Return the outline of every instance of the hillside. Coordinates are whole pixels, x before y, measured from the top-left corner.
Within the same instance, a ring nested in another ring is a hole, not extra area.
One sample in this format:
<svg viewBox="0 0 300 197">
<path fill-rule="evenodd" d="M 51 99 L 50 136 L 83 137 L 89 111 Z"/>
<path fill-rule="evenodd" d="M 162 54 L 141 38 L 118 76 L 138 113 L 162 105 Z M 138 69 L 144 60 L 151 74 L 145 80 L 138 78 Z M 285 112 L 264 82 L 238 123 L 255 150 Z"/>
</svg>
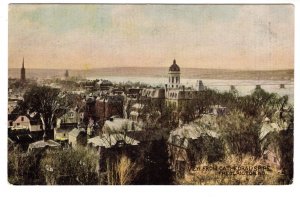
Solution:
<svg viewBox="0 0 300 197">
<path fill-rule="evenodd" d="M 254 71 L 232 70 L 209 69 L 191 68 L 181 68 L 181 74 L 182 78 L 201 79 L 225 79 L 248 80 L 293 80 L 294 76 L 294 70 L 285 70 L 263 71 Z M 168 67 L 158 68 L 152 68 L 116 67 L 110 68 L 101 68 L 86 70 L 69 70 L 70 76 L 92 77 L 115 76 L 128 76 L 132 77 L 136 76 L 141 77 L 167 77 L 168 71 Z M 26 74 L 27 78 L 62 77 L 66 71 L 62 69 L 26 69 Z M 20 74 L 20 69 L 10 68 L 8 72 L 9 77 L 14 78 L 19 78 Z"/>
</svg>

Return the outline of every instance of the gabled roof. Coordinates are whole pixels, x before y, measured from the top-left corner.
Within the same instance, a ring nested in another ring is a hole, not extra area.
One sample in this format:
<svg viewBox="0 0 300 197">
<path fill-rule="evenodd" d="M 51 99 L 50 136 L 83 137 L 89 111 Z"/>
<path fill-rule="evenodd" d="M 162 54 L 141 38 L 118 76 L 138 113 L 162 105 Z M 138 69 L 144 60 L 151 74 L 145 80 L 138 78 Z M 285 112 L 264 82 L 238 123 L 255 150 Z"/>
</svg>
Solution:
<svg viewBox="0 0 300 197">
<path fill-rule="evenodd" d="M 21 115 L 23 114 L 19 115 L 12 116 L 14 117 L 13 121 L 16 121 L 20 116 L 24 116 L 28 118 L 30 122 L 31 125 L 36 125 L 41 123 L 40 116 L 38 113 L 33 113 L 29 114 Z"/>
<path fill-rule="evenodd" d="M 171 144 L 186 148 L 188 147 L 189 139 L 194 140 L 199 138 L 203 136 L 208 136 L 214 138 L 219 138 L 219 134 L 215 131 L 216 129 L 213 124 L 208 121 L 210 116 L 206 115 L 202 121 L 197 123 L 192 123 L 184 125 L 183 126 L 171 131 L 170 134 L 168 141 Z"/>
<path fill-rule="evenodd" d="M 164 132 L 156 131 L 146 132 L 148 131 L 130 131 L 126 133 L 126 135 L 138 141 L 143 142 L 155 141 L 163 139 L 168 139 L 169 135 Z"/>
<path fill-rule="evenodd" d="M 43 148 L 48 147 L 58 147 L 62 146 L 58 143 L 52 140 L 48 140 L 44 141 L 45 140 L 41 140 L 30 144 L 28 148 L 28 150 Z"/>
<path fill-rule="evenodd" d="M 74 128 L 75 127 L 71 128 L 73 127 L 66 127 L 62 128 L 57 128 L 55 129 L 56 133 L 63 133 L 68 132 L 68 133 L 72 131 Z"/>
<path fill-rule="evenodd" d="M 279 132 L 280 130 L 280 128 L 278 124 L 277 123 L 273 123 L 265 122 L 265 124 L 264 122 L 260 131 L 259 140 L 263 140 L 269 133 L 275 132 Z"/>
<path fill-rule="evenodd" d="M 104 132 L 115 133 L 120 133 L 125 132 L 126 129 L 128 131 L 133 130 L 138 131 L 142 130 L 138 124 L 133 121 L 127 119 L 119 118 L 112 118 L 112 120 L 109 120 L 105 121 L 104 125 L 102 129 Z"/>
<path fill-rule="evenodd" d="M 75 128 L 69 133 L 69 137 L 70 136 L 76 137 L 82 133 L 85 133 L 84 129 L 80 128 L 81 129 Z"/>
<path fill-rule="evenodd" d="M 96 147 L 98 146 L 101 147 L 110 148 L 114 146 L 120 141 L 124 141 L 125 144 L 130 145 L 138 145 L 139 143 L 140 142 L 122 134 L 103 134 L 101 137 L 99 136 L 89 139 L 88 140 L 88 144 L 91 144 Z"/>
</svg>

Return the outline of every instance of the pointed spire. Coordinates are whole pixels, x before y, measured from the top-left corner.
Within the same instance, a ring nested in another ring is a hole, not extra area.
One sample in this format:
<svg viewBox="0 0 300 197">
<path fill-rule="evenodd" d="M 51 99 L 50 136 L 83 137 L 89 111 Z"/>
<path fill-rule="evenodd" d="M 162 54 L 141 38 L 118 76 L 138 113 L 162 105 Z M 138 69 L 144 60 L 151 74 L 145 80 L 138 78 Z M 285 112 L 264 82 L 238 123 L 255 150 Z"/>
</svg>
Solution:
<svg viewBox="0 0 300 197">
<path fill-rule="evenodd" d="M 23 69 L 24 67 L 24 58 L 23 56 L 22 67 Z"/>
<path fill-rule="evenodd" d="M 173 64 L 176 64 L 176 59 L 174 57 Z"/>
</svg>

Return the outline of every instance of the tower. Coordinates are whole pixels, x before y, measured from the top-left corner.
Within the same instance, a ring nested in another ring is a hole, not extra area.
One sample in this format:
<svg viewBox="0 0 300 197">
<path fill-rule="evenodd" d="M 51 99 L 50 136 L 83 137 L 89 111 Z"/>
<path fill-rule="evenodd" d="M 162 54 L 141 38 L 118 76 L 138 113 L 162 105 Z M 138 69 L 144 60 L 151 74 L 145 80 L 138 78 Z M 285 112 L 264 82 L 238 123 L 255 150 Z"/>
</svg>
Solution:
<svg viewBox="0 0 300 197">
<path fill-rule="evenodd" d="M 180 84 L 180 67 L 176 64 L 176 60 L 174 58 L 173 63 L 169 68 L 169 74 L 168 72 L 169 80 L 168 87 L 171 88 L 179 88 Z"/>
<path fill-rule="evenodd" d="M 65 76 L 64 74 L 65 78 L 67 78 L 69 77 L 69 73 L 67 69 L 65 72 Z"/>
<path fill-rule="evenodd" d="M 24 56 L 23 59 L 21 71 L 21 75 L 20 78 L 22 82 L 25 82 L 26 79 L 25 74 L 24 59 Z"/>
</svg>

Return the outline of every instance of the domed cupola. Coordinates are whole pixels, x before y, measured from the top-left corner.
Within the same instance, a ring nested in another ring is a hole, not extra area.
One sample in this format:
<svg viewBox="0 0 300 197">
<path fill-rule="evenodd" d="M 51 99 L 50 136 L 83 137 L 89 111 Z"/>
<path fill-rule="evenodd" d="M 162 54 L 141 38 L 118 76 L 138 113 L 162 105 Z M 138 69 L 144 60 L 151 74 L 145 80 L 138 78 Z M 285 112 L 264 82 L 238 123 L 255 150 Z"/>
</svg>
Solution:
<svg viewBox="0 0 300 197">
<path fill-rule="evenodd" d="M 169 70 L 171 72 L 175 72 L 173 71 L 177 72 L 175 71 L 179 72 L 180 71 L 180 67 L 176 64 L 176 60 L 174 58 L 173 63 L 170 67 Z"/>
<path fill-rule="evenodd" d="M 179 88 L 180 86 L 180 67 L 176 64 L 176 60 L 174 58 L 173 63 L 169 68 L 169 80 L 168 87 L 172 89 L 173 88 Z"/>
</svg>

